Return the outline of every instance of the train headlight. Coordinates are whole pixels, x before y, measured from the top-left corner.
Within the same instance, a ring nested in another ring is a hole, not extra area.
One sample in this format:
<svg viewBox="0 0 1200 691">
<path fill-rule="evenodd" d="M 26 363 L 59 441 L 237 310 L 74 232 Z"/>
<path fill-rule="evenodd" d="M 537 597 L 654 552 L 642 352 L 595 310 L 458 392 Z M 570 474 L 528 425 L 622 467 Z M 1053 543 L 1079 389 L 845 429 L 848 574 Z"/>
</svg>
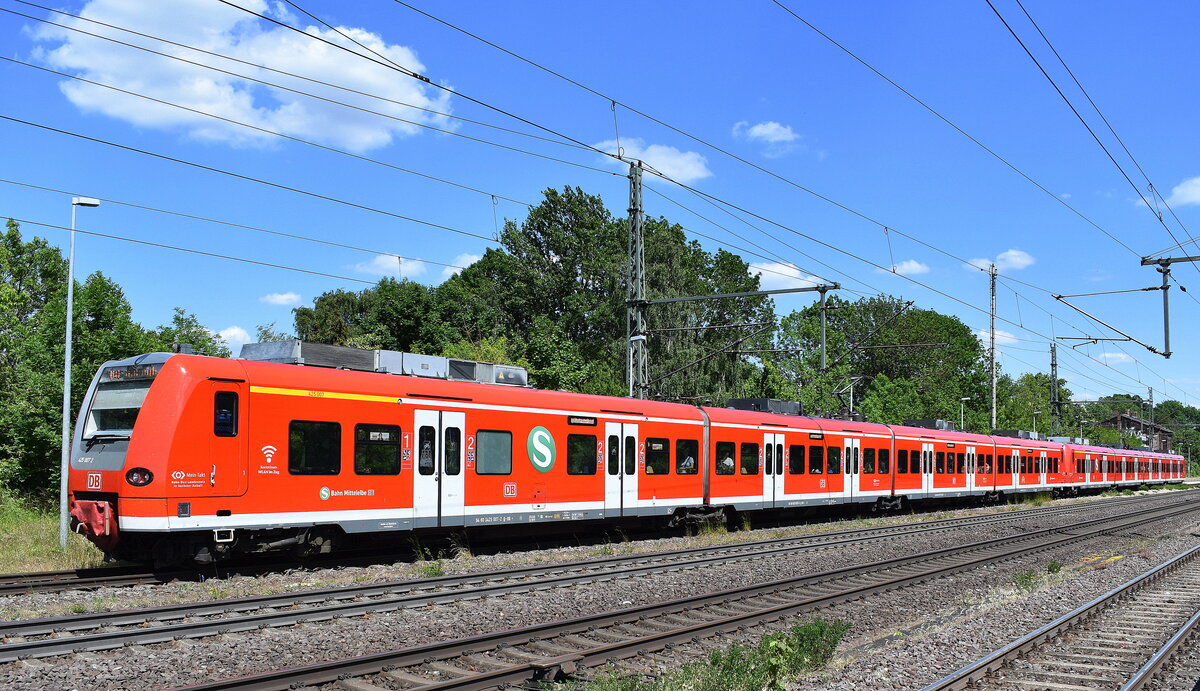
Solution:
<svg viewBox="0 0 1200 691">
<path fill-rule="evenodd" d="M 138 487 L 142 487 L 147 485 L 153 481 L 153 474 L 148 469 L 142 468 L 134 468 L 127 471 L 125 477 L 127 482 L 132 485 Z"/>
</svg>

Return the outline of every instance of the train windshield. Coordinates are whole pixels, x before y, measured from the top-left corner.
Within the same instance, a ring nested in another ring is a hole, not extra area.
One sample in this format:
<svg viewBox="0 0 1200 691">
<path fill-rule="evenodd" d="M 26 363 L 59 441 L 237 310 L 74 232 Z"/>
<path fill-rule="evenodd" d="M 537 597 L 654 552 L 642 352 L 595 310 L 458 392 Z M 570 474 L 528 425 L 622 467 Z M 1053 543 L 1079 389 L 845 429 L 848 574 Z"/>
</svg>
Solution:
<svg viewBox="0 0 1200 691">
<path fill-rule="evenodd" d="M 87 439 L 98 434 L 128 436 L 131 432 L 152 381 L 147 380 L 104 384 L 98 385 L 85 425 L 83 438 Z"/>
<path fill-rule="evenodd" d="M 98 436 L 129 436 L 150 387 L 161 368 L 161 363 L 153 365 L 119 366 L 107 367 L 103 370 L 89 409 L 82 436 L 85 440 Z"/>
</svg>

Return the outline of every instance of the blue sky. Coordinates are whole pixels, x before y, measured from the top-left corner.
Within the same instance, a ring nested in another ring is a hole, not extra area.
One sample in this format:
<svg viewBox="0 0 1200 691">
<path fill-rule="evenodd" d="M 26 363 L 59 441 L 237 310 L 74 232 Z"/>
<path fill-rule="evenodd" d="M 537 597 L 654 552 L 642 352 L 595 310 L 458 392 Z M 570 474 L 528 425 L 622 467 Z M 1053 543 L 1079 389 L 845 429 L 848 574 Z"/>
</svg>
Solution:
<svg viewBox="0 0 1200 691">
<path fill-rule="evenodd" d="M 899 84 L 1045 188 L 1038 188 L 772 2 L 720 3 L 412 2 L 415 6 L 561 73 L 608 97 L 592 94 L 389 0 L 295 3 L 365 45 L 450 90 L 436 88 L 213 0 L 64 2 L 56 9 L 391 100 L 381 101 L 119 32 L 10 0 L 0 0 L 2 115 L 266 181 L 270 186 L 1 119 L 3 179 L 112 200 L 80 212 L 78 228 L 332 275 L 320 276 L 89 236 L 78 237 L 78 276 L 100 269 L 124 286 L 138 320 L 150 327 L 169 320 L 173 306 L 185 307 L 236 347 L 258 323 L 291 328 L 291 310 L 330 289 L 359 289 L 403 263 L 406 276 L 433 285 L 482 254 L 504 219 L 521 219 L 545 188 L 574 185 L 603 196 L 615 215 L 624 215 L 628 190 L 622 166 L 591 150 L 536 138 L 555 136 L 470 101 L 475 99 L 599 149 L 640 157 L 674 179 L 769 220 L 721 209 L 668 182 L 648 179 L 647 210 L 711 237 L 704 246 L 733 248 L 761 270 L 765 288 L 792 287 L 813 275 L 843 283 L 848 299 L 884 291 L 951 314 L 986 335 L 987 276 L 966 263 L 998 261 L 1001 364 L 1009 373 L 1048 369 L 1047 340 L 1054 336 L 1116 336 L 1050 296 L 1155 286 L 1161 278 L 1138 259 L 1176 244 L 984 1 L 906 3 L 785 3 L 800 16 Z M 1193 45 L 1200 9 L 1195 3 L 1063 3 L 1028 0 L 1024 4 L 1176 214 L 1164 210 L 1166 224 L 1180 240 L 1200 231 L 1200 155 L 1195 120 L 1200 53 Z M 1061 372 L 1079 399 L 1123 390 L 1200 404 L 1196 317 L 1200 312 L 1200 270 L 1177 264 L 1173 275 L 1194 294 L 1172 289 L 1172 358 L 1167 361 L 1130 342 L 1060 348 Z M 24 219 L 24 232 L 64 245 L 67 227 L 71 195 L 0 182 L 0 215 Z M 1147 184 L 1013 0 L 992 0 L 1144 193 Z M 1154 292 L 1075 299 L 1076 304 L 1146 343 L 1162 347 L 1161 294 Z M 11 12 L 65 24 L 384 114 L 366 113 L 57 28 Z M 284 3 L 230 0 L 344 45 L 347 40 Z M 344 151 L 337 153 L 18 64 L 36 65 Z M 357 251 L 140 209 L 132 204 L 361 247 Z M 618 105 L 610 97 L 774 173 L 784 182 Z M 780 312 L 806 305 L 806 294 L 778 299 Z"/>
</svg>

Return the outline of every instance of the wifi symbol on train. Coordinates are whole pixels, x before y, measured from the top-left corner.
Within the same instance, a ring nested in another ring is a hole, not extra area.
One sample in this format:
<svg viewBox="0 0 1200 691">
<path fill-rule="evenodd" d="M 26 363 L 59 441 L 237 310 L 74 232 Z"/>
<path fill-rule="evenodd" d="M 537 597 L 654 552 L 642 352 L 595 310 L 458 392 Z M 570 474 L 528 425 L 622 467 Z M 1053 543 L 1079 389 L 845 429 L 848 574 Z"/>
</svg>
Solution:
<svg viewBox="0 0 1200 691">
<path fill-rule="evenodd" d="M 261 450 L 265 459 L 268 464 L 272 463 L 273 458 L 277 451 L 277 447 L 270 445 L 264 445 Z"/>
</svg>

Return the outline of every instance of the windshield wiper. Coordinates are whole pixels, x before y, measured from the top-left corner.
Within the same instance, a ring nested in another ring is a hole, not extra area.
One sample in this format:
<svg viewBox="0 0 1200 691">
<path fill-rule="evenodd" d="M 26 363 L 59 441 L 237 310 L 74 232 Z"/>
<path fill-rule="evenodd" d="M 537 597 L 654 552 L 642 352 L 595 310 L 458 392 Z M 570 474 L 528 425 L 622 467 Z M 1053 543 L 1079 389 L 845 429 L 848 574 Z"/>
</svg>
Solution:
<svg viewBox="0 0 1200 691">
<path fill-rule="evenodd" d="M 104 442 L 124 440 L 128 440 L 130 437 L 129 435 L 115 434 L 96 434 L 84 440 L 86 441 L 85 451 L 97 443 Z"/>
</svg>

